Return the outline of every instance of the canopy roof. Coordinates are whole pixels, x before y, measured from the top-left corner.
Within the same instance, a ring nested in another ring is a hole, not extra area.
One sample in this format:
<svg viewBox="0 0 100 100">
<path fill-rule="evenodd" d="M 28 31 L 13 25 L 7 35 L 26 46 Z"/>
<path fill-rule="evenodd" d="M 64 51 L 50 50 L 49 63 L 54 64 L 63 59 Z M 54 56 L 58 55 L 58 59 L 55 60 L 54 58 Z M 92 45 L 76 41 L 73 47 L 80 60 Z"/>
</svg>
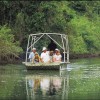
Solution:
<svg viewBox="0 0 100 100">
<path fill-rule="evenodd" d="M 37 42 L 41 39 L 43 38 L 41 37 L 45 37 L 44 36 L 49 38 L 63 50 L 64 56 L 64 62 L 66 62 L 65 58 L 66 60 L 66 53 L 67 55 L 67 62 L 69 62 L 69 49 L 68 40 L 68 36 L 64 34 L 56 33 L 38 33 L 36 34 L 30 34 L 28 40 L 27 48 L 26 53 L 26 63 L 28 60 L 28 54 L 30 53 L 30 49 L 31 51 L 32 49 Z M 57 38 L 60 39 L 61 42 L 57 41 Z M 59 37 L 61 38 L 58 38 Z"/>
</svg>

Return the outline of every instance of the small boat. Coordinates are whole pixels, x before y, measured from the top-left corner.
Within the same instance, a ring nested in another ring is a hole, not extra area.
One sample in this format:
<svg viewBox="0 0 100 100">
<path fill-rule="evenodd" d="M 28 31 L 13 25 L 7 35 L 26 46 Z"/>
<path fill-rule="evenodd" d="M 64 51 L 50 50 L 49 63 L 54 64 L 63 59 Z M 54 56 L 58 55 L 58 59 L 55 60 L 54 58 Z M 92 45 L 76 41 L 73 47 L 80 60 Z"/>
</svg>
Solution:
<svg viewBox="0 0 100 100">
<path fill-rule="evenodd" d="M 63 64 L 64 63 L 58 63 L 54 62 L 50 63 L 35 63 L 27 62 L 23 62 L 23 63 L 26 67 L 27 70 L 59 70 Z"/>
<path fill-rule="evenodd" d="M 30 34 L 28 40 L 27 48 L 26 53 L 26 58 L 25 62 L 22 62 L 26 67 L 27 70 L 40 69 L 38 70 L 44 69 L 44 70 L 48 69 L 49 71 L 49 69 L 58 70 L 60 69 L 65 65 L 66 68 L 66 64 L 69 63 L 69 49 L 68 40 L 68 36 L 64 34 L 56 33 L 38 33 L 36 34 Z M 37 42 L 41 39 L 43 38 L 41 37 L 45 37 L 46 36 L 59 46 L 63 51 L 63 56 L 64 54 L 63 61 L 63 62 L 58 63 L 54 62 L 50 63 L 32 63 L 28 61 L 28 56 L 30 52 L 31 50 L 32 52 L 32 49 Z M 58 37 L 59 37 L 62 43 L 62 45 L 57 42 L 53 37 L 53 36 L 57 38 Z"/>
</svg>

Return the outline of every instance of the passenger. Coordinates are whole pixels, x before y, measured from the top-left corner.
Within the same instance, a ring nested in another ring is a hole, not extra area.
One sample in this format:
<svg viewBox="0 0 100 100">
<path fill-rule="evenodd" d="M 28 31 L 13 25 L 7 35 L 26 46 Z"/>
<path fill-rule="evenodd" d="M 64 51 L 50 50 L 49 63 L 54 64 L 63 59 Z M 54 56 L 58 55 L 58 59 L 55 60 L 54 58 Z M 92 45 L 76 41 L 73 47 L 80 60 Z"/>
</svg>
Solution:
<svg viewBox="0 0 100 100">
<path fill-rule="evenodd" d="M 35 51 L 35 55 L 33 59 L 33 63 L 37 63 L 41 62 L 41 59 L 38 53 L 36 52 Z"/>
<path fill-rule="evenodd" d="M 57 46 L 51 38 L 51 41 L 47 48 L 48 48 L 49 51 L 54 51 L 57 47 Z"/>
<path fill-rule="evenodd" d="M 54 55 L 58 53 L 59 49 L 56 48 L 54 54 Z"/>
<path fill-rule="evenodd" d="M 53 62 L 53 59 L 54 51 L 50 51 L 50 62 Z"/>
<path fill-rule="evenodd" d="M 49 57 L 50 52 L 46 50 L 48 49 L 45 47 L 44 46 L 42 50 L 43 52 L 41 54 L 41 59 L 43 63 L 50 63 L 50 55 Z"/>
<path fill-rule="evenodd" d="M 56 51 L 54 55 L 53 56 L 53 62 L 61 62 L 61 59 L 62 57 L 59 49 L 56 49 Z"/>
<path fill-rule="evenodd" d="M 34 57 L 36 50 L 36 48 L 33 48 L 31 53 L 29 55 L 30 62 L 33 62 L 33 60 L 32 60 Z"/>
</svg>

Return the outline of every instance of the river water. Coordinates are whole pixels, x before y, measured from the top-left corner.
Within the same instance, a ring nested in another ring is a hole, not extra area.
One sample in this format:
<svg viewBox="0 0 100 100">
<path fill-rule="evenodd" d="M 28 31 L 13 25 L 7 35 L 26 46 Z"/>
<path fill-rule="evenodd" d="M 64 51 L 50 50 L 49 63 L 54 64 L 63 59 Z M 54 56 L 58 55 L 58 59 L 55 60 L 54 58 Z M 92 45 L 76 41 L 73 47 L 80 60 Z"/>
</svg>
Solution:
<svg viewBox="0 0 100 100">
<path fill-rule="evenodd" d="M 58 71 L 57 69 L 56 71 L 50 70 L 52 71 L 46 70 L 39 70 L 27 71 L 24 65 L 20 64 L 20 65 L 9 64 L 5 65 L 0 65 L 0 100 L 100 100 L 100 59 L 98 58 L 89 58 L 87 59 L 82 59 L 72 60 L 70 61 L 71 63 L 67 65 L 65 70 Z"/>
</svg>

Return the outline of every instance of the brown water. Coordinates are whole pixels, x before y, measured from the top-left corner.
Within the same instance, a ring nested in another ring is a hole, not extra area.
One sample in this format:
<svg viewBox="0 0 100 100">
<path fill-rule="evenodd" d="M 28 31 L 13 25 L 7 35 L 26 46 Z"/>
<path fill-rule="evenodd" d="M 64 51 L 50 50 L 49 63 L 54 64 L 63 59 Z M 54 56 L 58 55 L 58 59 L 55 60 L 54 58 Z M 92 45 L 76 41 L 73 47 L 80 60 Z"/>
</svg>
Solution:
<svg viewBox="0 0 100 100">
<path fill-rule="evenodd" d="M 67 65 L 65 70 L 59 71 L 39 70 L 27 71 L 24 65 L 15 65 L 11 64 L 5 65 L 0 65 L 0 100 L 100 100 L 100 77 L 100 59 L 98 58 L 92 58 L 90 59 L 84 59 L 72 60 L 70 64 Z"/>
</svg>

